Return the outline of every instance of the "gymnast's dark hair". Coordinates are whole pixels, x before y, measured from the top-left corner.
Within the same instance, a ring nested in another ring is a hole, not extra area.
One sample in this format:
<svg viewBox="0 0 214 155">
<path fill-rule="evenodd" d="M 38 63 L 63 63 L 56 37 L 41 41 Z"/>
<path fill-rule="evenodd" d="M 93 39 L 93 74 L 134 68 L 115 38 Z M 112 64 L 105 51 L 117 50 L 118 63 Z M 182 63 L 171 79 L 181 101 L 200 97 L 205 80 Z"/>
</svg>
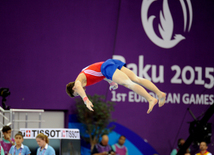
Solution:
<svg viewBox="0 0 214 155">
<path fill-rule="evenodd" d="M 73 98 L 75 96 L 73 95 L 74 91 L 73 88 L 75 84 L 75 82 L 71 82 L 67 84 L 66 87 L 66 91 L 69 96 Z"/>
<path fill-rule="evenodd" d="M 23 135 L 21 131 L 20 130 L 17 134 L 16 132 L 15 138 L 17 136 L 21 136 L 23 139 Z"/>
<path fill-rule="evenodd" d="M 8 131 L 12 129 L 11 128 L 10 126 L 4 126 L 2 129 L 2 131 L 3 133 Z"/>
</svg>

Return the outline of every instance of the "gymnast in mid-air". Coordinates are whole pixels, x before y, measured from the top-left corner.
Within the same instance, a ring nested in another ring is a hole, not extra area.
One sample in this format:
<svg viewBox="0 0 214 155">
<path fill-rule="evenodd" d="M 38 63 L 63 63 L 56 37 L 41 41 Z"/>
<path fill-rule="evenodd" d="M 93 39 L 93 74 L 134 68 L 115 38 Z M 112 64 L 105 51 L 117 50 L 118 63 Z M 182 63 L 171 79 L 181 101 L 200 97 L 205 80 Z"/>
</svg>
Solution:
<svg viewBox="0 0 214 155">
<path fill-rule="evenodd" d="M 146 99 L 149 103 L 149 107 L 147 111 L 148 115 L 152 110 L 158 101 L 159 107 L 163 106 L 165 102 L 166 94 L 158 89 L 152 82 L 146 79 L 139 77 L 133 73 L 130 69 L 126 68 L 126 64 L 123 62 L 119 60 L 113 59 L 108 59 L 107 61 L 103 62 L 98 62 L 90 65 L 83 69 L 79 74 L 74 82 L 71 82 L 66 85 L 66 91 L 69 96 L 72 97 L 80 96 L 83 100 L 89 110 L 93 111 L 92 106 L 93 108 L 93 105 L 86 95 L 85 88 L 87 86 L 92 85 L 99 82 L 103 80 L 107 81 L 110 85 L 110 90 L 112 89 L 114 90 L 118 88 L 118 84 L 123 86 L 133 91 Z M 157 96 L 159 100 L 159 101 L 155 98 L 150 95 L 142 86 L 154 92 Z"/>
</svg>

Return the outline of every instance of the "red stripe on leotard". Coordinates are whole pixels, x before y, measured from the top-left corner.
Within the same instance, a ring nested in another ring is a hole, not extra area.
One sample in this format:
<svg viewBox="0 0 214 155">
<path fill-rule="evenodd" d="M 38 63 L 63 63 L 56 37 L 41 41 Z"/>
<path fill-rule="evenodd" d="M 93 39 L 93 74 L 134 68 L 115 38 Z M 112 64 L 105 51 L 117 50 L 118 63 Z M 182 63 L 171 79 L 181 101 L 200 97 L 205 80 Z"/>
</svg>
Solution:
<svg viewBox="0 0 214 155">
<path fill-rule="evenodd" d="M 101 70 L 101 65 L 105 62 L 98 62 L 96 63 L 95 63 L 91 65 L 88 66 L 81 71 L 81 73 L 84 73 L 86 77 L 87 81 L 86 87 L 87 86 L 92 85 L 99 82 L 105 78 L 106 77 L 102 75 Z"/>
</svg>

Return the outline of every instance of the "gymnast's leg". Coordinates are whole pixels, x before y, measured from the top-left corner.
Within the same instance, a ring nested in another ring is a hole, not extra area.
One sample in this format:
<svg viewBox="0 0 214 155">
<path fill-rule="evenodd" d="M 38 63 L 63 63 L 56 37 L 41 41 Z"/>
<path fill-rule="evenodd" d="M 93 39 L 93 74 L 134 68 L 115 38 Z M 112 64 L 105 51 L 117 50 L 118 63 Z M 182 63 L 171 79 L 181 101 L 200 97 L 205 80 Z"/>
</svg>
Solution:
<svg viewBox="0 0 214 155">
<path fill-rule="evenodd" d="M 143 86 L 157 94 L 157 95 L 159 99 L 159 107 L 163 106 L 165 102 L 166 94 L 161 91 L 150 81 L 146 79 L 142 78 L 141 78 L 137 76 L 129 69 L 125 67 L 122 67 L 121 70 L 123 72 L 134 82 L 135 82 Z"/>
<path fill-rule="evenodd" d="M 147 112 L 148 113 L 150 113 L 152 110 L 154 106 L 157 102 L 157 99 L 153 97 L 141 86 L 131 81 L 129 77 L 124 73 L 121 70 L 117 69 L 116 70 L 113 75 L 112 80 L 117 83 L 126 87 L 132 90 L 141 96 L 143 96 L 147 101 L 148 99 L 149 104 L 149 108 Z"/>
</svg>

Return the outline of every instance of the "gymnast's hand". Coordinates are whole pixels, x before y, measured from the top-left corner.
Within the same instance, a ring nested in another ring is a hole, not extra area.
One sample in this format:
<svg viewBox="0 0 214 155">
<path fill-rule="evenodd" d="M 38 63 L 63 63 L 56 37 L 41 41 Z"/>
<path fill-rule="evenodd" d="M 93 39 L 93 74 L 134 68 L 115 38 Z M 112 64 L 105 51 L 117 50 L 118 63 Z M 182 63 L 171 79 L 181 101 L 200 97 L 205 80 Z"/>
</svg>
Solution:
<svg viewBox="0 0 214 155">
<path fill-rule="evenodd" d="M 93 105 L 90 100 L 89 100 L 86 96 L 83 100 L 86 105 L 86 106 L 89 110 L 94 111 L 93 108 L 92 110 Z"/>
<path fill-rule="evenodd" d="M 118 88 L 118 84 L 112 81 L 110 84 L 109 90 L 111 91 L 112 90 L 116 90 Z"/>
</svg>

